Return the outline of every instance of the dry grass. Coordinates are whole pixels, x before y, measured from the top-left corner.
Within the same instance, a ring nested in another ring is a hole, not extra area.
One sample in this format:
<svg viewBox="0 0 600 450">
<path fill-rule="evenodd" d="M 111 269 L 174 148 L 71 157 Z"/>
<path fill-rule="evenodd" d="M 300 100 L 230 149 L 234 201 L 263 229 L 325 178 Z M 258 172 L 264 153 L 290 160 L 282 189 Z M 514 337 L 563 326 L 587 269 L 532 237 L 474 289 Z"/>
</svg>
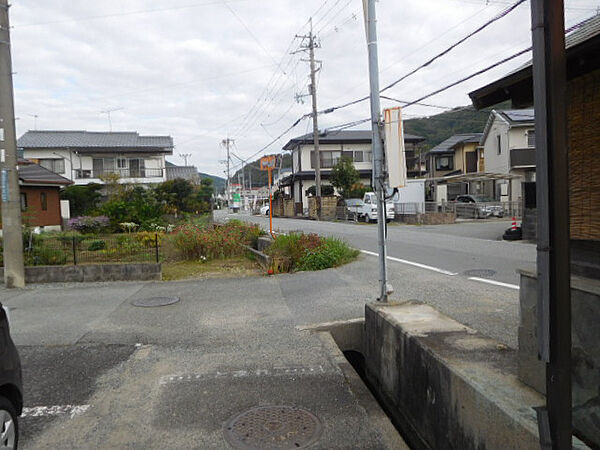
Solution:
<svg viewBox="0 0 600 450">
<path fill-rule="evenodd" d="M 235 257 L 237 258 L 219 259 L 205 262 L 195 261 L 186 261 L 162 262 L 162 276 L 164 281 L 187 280 L 213 278 L 235 278 L 253 276 L 263 276 L 264 272 L 257 262 L 244 257 Z"/>
</svg>

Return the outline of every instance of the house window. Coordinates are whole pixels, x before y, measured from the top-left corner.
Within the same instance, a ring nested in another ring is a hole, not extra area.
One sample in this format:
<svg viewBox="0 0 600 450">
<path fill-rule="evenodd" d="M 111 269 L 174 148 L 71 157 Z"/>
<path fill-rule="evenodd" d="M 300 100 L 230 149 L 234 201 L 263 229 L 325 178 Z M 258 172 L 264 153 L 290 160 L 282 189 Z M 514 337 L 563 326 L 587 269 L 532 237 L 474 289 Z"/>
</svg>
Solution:
<svg viewBox="0 0 600 450">
<path fill-rule="evenodd" d="M 128 160 L 125 158 L 117 158 L 117 168 L 120 169 L 127 169 L 128 165 Z"/>
<path fill-rule="evenodd" d="M 535 147 L 535 130 L 531 130 L 527 131 L 527 146 L 530 147 Z"/>
<path fill-rule="evenodd" d="M 500 155 L 502 151 L 501 142 L 501 136 L 499 135 L 497 135 L 497 154 Z"/>
<path fill-rule="evenodd" d="M 364 162 L 364 155 L 363 151 L 354 151 L 354 162 Z"/>
<path fill-rule="evenodd" d="M 39 159 L 39 165 L 55 173 L 60 174 L 65 174 L 65 168 L 64 159 Z"/>
<path fill-rule="evenodd" d="M 440 156 L 436 157 L 436 170 L 452 170 L 453 168 L 453 156 Z"/>
<path fill-rule="evenodd" d="M 41 210 L 43 211 L 47 211 L 47 193 L 41 191 L 40 196 Z"/>
<path fill-rule="evenodd" d="M 338 161 L 342 156 L 342 151 L 320 151 L 321 168 L 332 168 L 336 165 Z M 311 164 L 314 169 L 316 166 L 316 160 L 315 151 L 311 151 Z"/>
<path fill-rule="evenodd" d="M 27 209 L 28 205 L 27 198 L 27 194 L 21 191 L 20 196 L 21 211 L 25 211 Z"/>
</svg>

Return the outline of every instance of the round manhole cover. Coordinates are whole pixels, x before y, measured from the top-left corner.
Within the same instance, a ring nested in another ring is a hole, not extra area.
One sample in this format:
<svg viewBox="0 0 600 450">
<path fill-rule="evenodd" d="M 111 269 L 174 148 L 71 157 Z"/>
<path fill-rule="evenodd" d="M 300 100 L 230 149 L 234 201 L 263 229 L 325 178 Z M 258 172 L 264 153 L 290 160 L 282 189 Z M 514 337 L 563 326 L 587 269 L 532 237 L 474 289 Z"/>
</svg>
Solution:
<svg viewBox="0 0 600 450">
<path fill-rule="evenodd" d="M 225 438 L 230 445 L 238 449 L 292 449 L 305 448 L 316 442 L 320 438 L 322 431 L 322 425 L 318 418 L 310 412 L 304 409 L 290 406 L 266 406 L 262 407 L 256 407 L 234 417 L 225 425 L 224 432 Z"/>
<path fill-rule="evenodd" d="M 487 269 L 474 269 L 472 270 L 468 270 L 463 272 L 463 275 L 467 277 L 492 278 L 497 273 L 495 270 Z"/>
<path fill-rule="evenodd" d="M 138 307 L 159 307 L 174 304 L 180 301 L 180 297 L 151 297 L 149 298 L 137 299 L 132 302 L 132 305 Z"/>
</svg>

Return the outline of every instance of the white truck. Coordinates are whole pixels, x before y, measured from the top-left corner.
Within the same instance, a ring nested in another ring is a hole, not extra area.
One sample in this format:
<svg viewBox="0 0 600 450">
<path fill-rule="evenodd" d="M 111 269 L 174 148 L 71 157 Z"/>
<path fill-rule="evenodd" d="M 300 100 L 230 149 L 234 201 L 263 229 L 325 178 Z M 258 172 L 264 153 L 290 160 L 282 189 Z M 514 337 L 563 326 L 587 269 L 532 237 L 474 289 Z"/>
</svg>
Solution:
<svg viewBox="0 0 600 450">
<path fill-rule="evenodd" d="M 375 192 L 366 192 L 363 198 L 362 204 L 358 208 L 358 218 L 364 218 L 366 222 L 377 221 L 377 198 Z M 386 203 L 386 219 L 388 222 L 394 219 L 395 213 L 394 204 L 392 200 L 388 200 Z"/>
</svg>

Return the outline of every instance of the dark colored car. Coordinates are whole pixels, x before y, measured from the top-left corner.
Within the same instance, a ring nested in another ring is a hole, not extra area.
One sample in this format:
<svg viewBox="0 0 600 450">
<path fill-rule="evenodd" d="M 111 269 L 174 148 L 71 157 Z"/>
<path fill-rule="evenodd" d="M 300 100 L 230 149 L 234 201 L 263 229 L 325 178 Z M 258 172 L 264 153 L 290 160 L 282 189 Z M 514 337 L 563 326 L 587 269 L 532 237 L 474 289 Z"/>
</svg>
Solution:
<svg viewBox="0 0 600 450">
<path fill-rule="evenodd" d="M 505 212 L 501 203 L 484 196 L 468 194 L 466 195 L 461 195 L 456 198 L 456 213 L 457 217 L 472 218 L 487 218 L 491 216 L 499 217 L 503 217 Z"/>
<path fill-rule="evenodd" d="M 0 304 L 0 449 L 16 449 L 18 444 L 19 431 L 18 424 L 18 418 L 21 414 L 23 405 L 21 364 L 17 350 L 10 336 L 8 310 Z"/>
</svg>

